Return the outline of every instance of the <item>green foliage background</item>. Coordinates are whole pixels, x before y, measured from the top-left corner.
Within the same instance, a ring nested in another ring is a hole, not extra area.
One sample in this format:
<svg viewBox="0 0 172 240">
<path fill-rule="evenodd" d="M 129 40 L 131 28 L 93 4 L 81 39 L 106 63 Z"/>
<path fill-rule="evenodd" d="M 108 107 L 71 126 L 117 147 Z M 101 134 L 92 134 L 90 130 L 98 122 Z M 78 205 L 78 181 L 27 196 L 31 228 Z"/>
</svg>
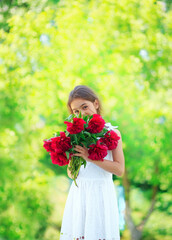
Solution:
<svg viewBox="0 0 172 240">
<path fill-rule="evenodd" d="M 172 225 L 170 221 L 172 212 L 171 197 L 171 185 L 172 157 L 171 142 L 172 130 L 171 125 L 172 121 L 172 90 L 171 86 L 172 66 L 171 58 L 172 44 L 172 13 L 169 1 L 165 6 L 164 2 L 149 0 L 122 0 L 88 1 L 84 0 L 72 1 L 66 1 L 26 1 L 11 1 L 13 7 L 25 4 L 22 8 L 17 7 L 6 16 L 1 23 L 0 38 L 0 163 L 1 170 L 0 177 L 0 240 L 15 240 L 19 239 L 30 240 L 38 239 L 43 240 L 58 239 L 64 206 L 70 183 L 66 173 L 66 168 L 52 165 L 50 157 L 43 148 L 43 139 L 48 138 L 56 131 L 65 129 L 64 120 L 68 115 L 66 104 L 68 99 L 69 92 L 77 85 L 82 84 L 87 85 L 94 89 L 102 101 L 104 119 L 114 125 L 118 125 L 122 136 L 126 167 L 126 171 L 130 184 L 130 193 L 132 216 L 136 225 L 142 219 L 149 206 L 153 185 L 158 187 L 155 208 L 144 229 L 142 239 L 161 239 L 170 240 L 172 233 Z M 121 234 L 121 239 L 129 239 L 129 231 L 127 227 Z M 118 184 L 123 184 L 123 179 L 114 176 L 114 181 Z M 2 4 L 1 9 L 6 6 Z"/>
</svg>

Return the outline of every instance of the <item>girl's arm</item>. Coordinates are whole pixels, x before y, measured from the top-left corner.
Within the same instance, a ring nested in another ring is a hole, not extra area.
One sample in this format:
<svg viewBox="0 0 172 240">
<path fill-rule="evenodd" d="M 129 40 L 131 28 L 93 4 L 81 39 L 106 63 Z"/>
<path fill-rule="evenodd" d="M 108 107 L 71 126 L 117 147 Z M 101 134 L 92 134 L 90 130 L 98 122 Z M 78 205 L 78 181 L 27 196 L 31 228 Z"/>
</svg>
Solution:
<svg viewBox="0 0 172 240">
<path fill-rule="evenodd" d="M 104 161 L 99 161 L 91 160 L 91 162 L 102 168 L 107 171 L 113 173 L 115 175 L 119 176 L 123 176 L 125 169 L 125 162 L 124 155 L 122 147 L 122 139 L 120 131 L 116 129 L 113 130 L 120 136 L 120 139 L 118 140 L 118 144 L 116 148 L 112 150 L 113 162 L 109 160 L 104 159 Z"/>
<path fill-rule="evenodd" d="M 124 174 L 125 168 L 125 163 L 123 151 L 122 146 L 122 138 L 119 130 L 115 129 L 114 130 L 120 137 L 119 141 L 118 139 L 118 144 L 116 148 L 112 150 L 113 161 L 108 160 L 104 159 L 104 161 L 102 161 L 92 160 L 88 158 L 89 154 L 88 155 L 88 150 L 85 146 L 83 147 L 82 147 L 78 145 L 75 146 L 74 150 L 78 152 L 78 153 L 73 154 L 76 156 L 79 156 L 85 159 L 85 160 L 93 163 L 107 171 L 113 173 L 114 175 L 121 176 Z"/>
</svg>

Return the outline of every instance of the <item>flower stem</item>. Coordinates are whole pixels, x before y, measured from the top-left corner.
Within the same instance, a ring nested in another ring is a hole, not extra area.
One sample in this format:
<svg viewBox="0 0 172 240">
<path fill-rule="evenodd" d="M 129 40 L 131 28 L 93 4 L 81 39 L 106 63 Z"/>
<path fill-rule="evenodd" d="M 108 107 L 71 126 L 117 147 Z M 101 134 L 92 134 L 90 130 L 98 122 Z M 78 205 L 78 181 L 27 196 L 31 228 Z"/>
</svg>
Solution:
<svg viewBox="0 0 172 240">
<path fill-rule="evenodd" d="M 77 157 L 72 156 L 69 169 L 71 171 L 71 175 L 73 176 L 72 180 L 73 179 L 76 186 L 78 187 L 77 182 L 76 184 L 76 179 L 79 173 L 79 171 L 83 161 L 83 160 L 80 156 L 79 158 Z"/>
</svg>

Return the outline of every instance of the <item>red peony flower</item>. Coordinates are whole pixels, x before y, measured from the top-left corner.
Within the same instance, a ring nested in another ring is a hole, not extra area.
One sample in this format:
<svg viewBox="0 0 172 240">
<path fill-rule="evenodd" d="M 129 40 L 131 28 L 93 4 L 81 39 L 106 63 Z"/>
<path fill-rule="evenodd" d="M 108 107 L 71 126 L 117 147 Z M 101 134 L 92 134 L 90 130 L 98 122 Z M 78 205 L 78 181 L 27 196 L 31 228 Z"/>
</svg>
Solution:
<svg viewBox="0 0 172 240">
<path fill-rule="evenodd" d="M 65 152 L 58 153 L 56 152 L 51 152 L 49 153 L 51 157 L 51 159 L 53 164 L 58 164 L 60 166 L 68 165 L 71 158 L 72 153 L 69 153 L 69 158 L 68 160 Z"/>
<path fill-rule="evenodd" d="M 118 140 L 120 139 L 120 135 L 119 137 L 116 132 L 112 130 L 109 130 L 104 136 L 104 137 L 100 139 L 100 142 L 104 143 L 108 148 L 108 150 L 111 150 L 116 148 L 118 144 Z"/>
<path fill-rule="evenodd" d="M 72 148 L 71 141 L 70 137 L 66 137 L 65 132 L 60 132 L 60 136 L 51 138 L 52 143 L 51 146 L 54 150 L 54 151 L 58 153 L 65 152 L 70 148 Z"/>
<path fill-rule="evenodd" d="M 93 114 L 93 118 L 91 119 L 90 120 L 88 124 L 88 127 L 86 129 L 91 133 L 99 133 L 103 130 L 105 123 L 104 119 L 100 116 L 102 115 L 97 114 Z"/>
<path fill-rule="evenodd" d="M 54 150 L 52 147 L 52 140 L 50 139 L 46 139 L 42 141 L 44 141 L 43 147 L 46 149 L 47 152 L 53 152 Z"/>
<path fill-rule="evenodd" d="M 100 139 L 95 143 L 97 144 L 93 144 L 88 147 L 92 147 L 89 149 L 88 150 L 89 156 L 87 157 L 93 160 L 99 160 L 103 161 L 103 159 L 107 154 L 108 147 L 106 145 L 102 144 L 99 143 L 101 143 L 100 140 Z"/>
<path fill-rule="evenodd" d="M 65 121 L 64 122 L 66 125 L 67 123 L 67 131 L 71 134 L 75 134 L 79 133 L 84 130 L 84 124 L 86 124 L 86 122 L 81 118 L 73 118 L 73 123 Z"/>
</svg>

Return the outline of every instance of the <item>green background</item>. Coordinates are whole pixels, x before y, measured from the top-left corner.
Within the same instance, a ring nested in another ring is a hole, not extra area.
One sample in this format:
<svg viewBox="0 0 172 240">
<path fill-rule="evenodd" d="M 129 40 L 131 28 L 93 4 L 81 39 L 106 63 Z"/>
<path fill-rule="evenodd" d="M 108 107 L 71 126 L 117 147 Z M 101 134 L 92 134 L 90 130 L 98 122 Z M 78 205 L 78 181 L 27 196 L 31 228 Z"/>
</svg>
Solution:
<svg viewBox="0 0 172 240">
<path fill-rule="evenodd" d="M 38 1 L 25 0 L 15 1 L 9 0 L 0 2 L 0 124 L 0 240 L 58 240 L 65 203 L 70 185 L 70 181 L 66 172 L 67 168 L 52 164 L 50 157 L 43 147 L 43 140 L 52 137 L 54 132 L 65 129 L 64 119 L 68 116 L 67 103 L 69 92 L 77 85 L 83 84 L 92 88 L 100 98 L 103 106 L 103 116 L 106 121 L 118 126 L 122 136 L 126 170 L 123 177 L 113 176 L 115 185 L 123 185 L 125 189 L 126 210 L 126 221 L 125 230 L 121 232 L 121 240 L 162 240 L 170 240 L 172 236 L 172 224 L 171 220 L 172 210 L 171 194 L 172 150 L 172 78 L 172 63 L 171 59 L 172 41 L 172 14 L 171 1 L 135 0 L 108 0 L 100 1 L 96 0 Z"/>
</svg>

